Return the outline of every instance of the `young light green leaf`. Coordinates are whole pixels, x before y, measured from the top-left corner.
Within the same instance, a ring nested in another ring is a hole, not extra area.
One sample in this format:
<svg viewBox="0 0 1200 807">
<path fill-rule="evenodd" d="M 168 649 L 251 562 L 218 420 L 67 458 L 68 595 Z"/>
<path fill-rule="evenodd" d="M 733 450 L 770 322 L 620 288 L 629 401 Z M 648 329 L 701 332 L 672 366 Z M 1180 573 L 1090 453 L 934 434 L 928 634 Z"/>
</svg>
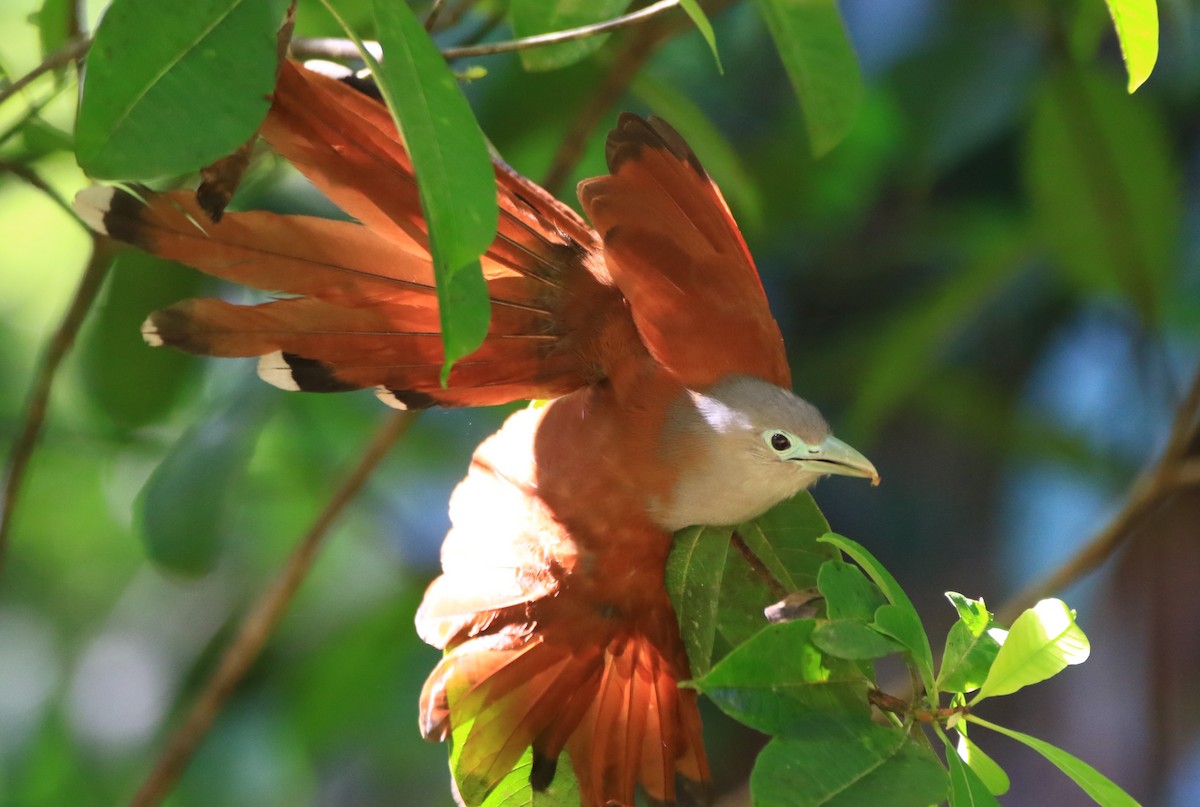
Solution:
<svg viewBox="0 0 1200 807">
<path fill-rule="evenodd" d="M 1010 788 L 1010 780 L 1005 771 L 993 760 L 973 743 L 969 739 L 965 733 L 960 733 L 955 754 L 964 761 L 985 785 L 990 793 L 995 796 L 1004 795 Z"/>
<path fill-rule="evenodd" d="M 462 768 L 462 753 L 475 721 L 454 728 L 451 745 L 450 769 L 465 807 L 578 807 L 580 800 L 579 786 L 566 751 L 560 754 L 553 779 L 545 790 L 537 791 L 532 788 L 530 779 L 533 763 L 532 749 L 527 749 L 509 772 L 493 784 L 485 781 Z"/>
<path fill-rule="evenodd" d="M 679 4 L 688 15 L 707 43 L 711 51 L 719 73 L 724 74 L 718 51 L 713 28 L 704 11 L 697 0 L 679 0 Z"/>
<path fill-rule="evenodd" d="M 944 801 L 949 785 L 945 769 L 927 747 L 917 744 L 905 730 L 877 725 L 862 717 L 850 719 L 842 717 L 826 720 L 802 736 L 790 735 L 773 739 L 759 755 L 751 776 L 751 791 L 755 807 L 816 807 L 821 804 L 841 807 L 924 807 Z"/>
<path fill-rule="evenodd" d="M 446 383 L 453 363 L 477 349 L 487 335 L 491 309 L 479 259 L 495 237 L 498 221 L 495 176 L 483 134 L 449 67 L 419 21 L 405 3 L 388 0 L 375 0 L 374 9 L 379 39 L 385 58 L 381 64 L 360 46 L 408 148 L 418 182 L 422 210 L 428 226 L 435 274 L 444 352 L 442 383 Z"/>
<path fill-rule="evenodd" d="M 946 592 L 947 596 L 960 615 L 960 619 L 952 626 L 948 634 L 938 675 L 938 687 L 941 691 L 954 692 L 971 692 L 978 688 L 986 678 L 1005 634 L 993 621 L 982 600 L 973 600 L 955 592 Z"/>
<path fill-rule="evenodd" d="M 766 23 L 803 110 L 812 150 L 816 157 L 827 153 L 844 138 L 855 122 L 863 93 L 862 81 L 856 57 L 843 25 L 835 0 L 758 0 L 757 5 Z"/>
<path fill-rule="evenodd" d="M 1148 79 L 1155 65 L 1158 54 L 1158 40 L 1159 36 L 1156 0 L 1106 0 L 1120 44 L 1128 75 L 1128 92 L 1132 93 Z"/>
<path fill-rule="evenodd" d="M 766 733 L 783 733 L 817 712 L 868 717 L 870 710 L 865 697 L 866 679 L 849 664 L 828 665 L 810 639 L 815 625 L 814 620 L 797 620 L 770 625 L 731 652 L 705 675 L 691 683 L 707 695 L 724 711 L 743 723 Z"/>
<path fill-rule="evenodd" d="M 946 759 L 950 782 L 949 803 L 950 807 L 1000 807 L 999 803 L 986 785 L 972 769 L 960 759 L 956 750 L 945 733 L 939 726 L 936 730 L 946 747 Z"/>
<path fill-rule="evenodd" d="M 237 149 L 253 135 L 268 112 L 277 66 L 276 38 L 286 4 L 285 0 L 115 0 L 104 14 L 89 52 L 83 93 L 76 128 L 76 154 L 82 168 L 94 178 L 141 179 L 193 171 Z M 153 35 L 148 33 L 147 20 L 153 20 Z"/>
<path fill-rule="evenodd" d="M 967 720 L 1021 742 L 1036 751 L 1047 759 L 1069 777 L 1094 800 L 1103 807 L 1140 807 L 1139 803 L 1117 785 L 1091 766 L 1060 748 L 1031 736 L 995 724 L 970 714 Z"/>
<path fill-rule="evenodd" d="M 864 547 L 849 539 L 833 533 L 829 533 L 817 540 L 837 547 L 858 563 L 877 585 L 889 602 L 876 610 L 873 627 L 901 644 L 912 654 L 913 660 L 927 690 L 934 691 L 932 652 L 929 641 L 914 606 L 894 578 Z"/>
<path fill-rule="evenodd" d="M 1015 621 L 998 653 L 987 677 L 970 705 L 974 705 L 988 697 L 1010 694 L 1024 687 L 1050 678 L 1069 665 L 1079 664 L 1086 660 L 1091 649 L 1086 636 L 1076 623 L 1074 613 L 1059 599 L 1046 599 L 1021 614 Z"/>
<path fill-rule="evenodd" d="M 1039 234 L 1066 278 L 1088 293 L 1120 294 L 1129 299 L 1145 322 L 1157 321 L 1163 289 L 1169 288 L 1177 253 L 1180 202 L 1178 176 L 1159 114 L 1144 98 L 1127 96 L 1110 76 L 1072 64 L 1051 74 L 1036 94 L 1026 148 L 1024 173 Z"/>
<path fill-rule="evenodd" d="M 606 21 L 618 15 L 630 4 L 630 0 L 513 0 L 509 5 L 509 14 L 514 33 L 520 38 L 586 26 Z M 567 66 L 581 60 L 600 48 L 607 39 L 607 35 L 597 35 L 547 46 L 523 49 L 519 53 L 523 66 L 529 71 L 547 71 Z"/>
<path fill-rule="evenodd" d="M 248 379 L 246 385 L 223 406 L 187 430 L 147 480 L 136 501 L 137 521 L 149 558 L 169 570 L 184 574 L 198 574 L 212 569 L 223 547 L 225 505 L 254 449 L 254 439 L 278 397 L 255 379 Z"/>
<path fill-rule="evenodd" d="M 665 579 L 668 592 L 676 611 L 693 676 L 702 676 L 710 669 L 717 626 L 719 604 L 732 528 L 695 526 L 676 533 L 672 550 L 668 560 Z"/>
</svg>

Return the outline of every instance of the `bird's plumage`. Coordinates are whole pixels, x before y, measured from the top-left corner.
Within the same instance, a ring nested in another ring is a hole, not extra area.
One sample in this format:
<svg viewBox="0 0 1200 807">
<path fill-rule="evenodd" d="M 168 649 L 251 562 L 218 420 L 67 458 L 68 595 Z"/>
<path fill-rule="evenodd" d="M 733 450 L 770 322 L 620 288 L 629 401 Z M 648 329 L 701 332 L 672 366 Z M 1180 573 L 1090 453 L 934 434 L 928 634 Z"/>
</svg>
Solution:
<svg viewBox="0 0 1200 807">
<path fill-rule="evenodd" d="M 533 183 L 496 164 L 500 230 L 482 262 L 492 304 L 492 324 L 483 347 L 456 365 L 445 388 L 437 380 L 442 357 L 428 241 L 410 162 L 384 106 L 336 81 L 286 63 L 262 136 L 357 222 L 255 212 L 229 213 L 218 224 L 208 223 L 190 195 L 88 190 L 78 200 L 82 215 L 99 231 L 231 281 L 292 296 L 250 307 L 193 299 L 152 314 L 143 330 L 149 342 L 216 356 L 260 356 L 259 374 L 284 389 L 327 391 L 376 387 L 381 398 L 399 407 L 481 405 L 527 398 L 554 398 L 548 405 L 520 411 L 479 447 L 449 506 L 452 524 L 442 549 L 443 574 L 430 585 L 416 619 L 421 638 L 446 652 L 420 695 L 420 729 L 438 741 L 461 729 L 459 771 L 486 789 L 532 747 L 534 787 L 549 783 L 561 750 L 568 749 L 586 807 L 633 804 L 638 784 L 652 800 L 672 803 L 678 775 L 705 791 L 709 778 L 694 691 L 676 686 L 691 675 L 663 578 L 673 530 L 687 524 L 750 518 L 829 472 L 812 458 L 833 444 L 821 415 L 793 394 L 783 344 L 749 253 L 718 190 L 678 134 L 662 121 L 623 115 L 608 141 L 609 175 L 581 183 L 579 197 L 596 230 Z M 839 443 L 831 471 L 872 475 L 869 463 Z"/>
</svg>

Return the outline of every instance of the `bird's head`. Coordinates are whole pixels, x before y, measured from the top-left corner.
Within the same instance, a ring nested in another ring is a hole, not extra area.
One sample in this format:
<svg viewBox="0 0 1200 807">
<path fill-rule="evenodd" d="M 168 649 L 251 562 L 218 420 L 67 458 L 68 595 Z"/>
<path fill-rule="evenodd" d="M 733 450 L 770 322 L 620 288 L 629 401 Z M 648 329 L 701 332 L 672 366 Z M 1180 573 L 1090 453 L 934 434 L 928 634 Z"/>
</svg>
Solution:
<svg viewBox="0 0 1200 807">
<path fill-rule="evenodd" d="M 877 485 L 880 477 L 872 464 L 860 453 L 832 435 L 828 425 L 814 406 L 784 389 L 752 376 L 732 376 L 702 391 L 688 390 L 674 405 L 668 417 L 660 451 L 680 469 L 670 500 L 656 502 L 651 509 L 660 525 L 672 530 L 694 524 L 736 524 L 753 518 L 778 503 L 809 487 L 822 476 L 833 474 L 869 478 Z"/>
</svg>

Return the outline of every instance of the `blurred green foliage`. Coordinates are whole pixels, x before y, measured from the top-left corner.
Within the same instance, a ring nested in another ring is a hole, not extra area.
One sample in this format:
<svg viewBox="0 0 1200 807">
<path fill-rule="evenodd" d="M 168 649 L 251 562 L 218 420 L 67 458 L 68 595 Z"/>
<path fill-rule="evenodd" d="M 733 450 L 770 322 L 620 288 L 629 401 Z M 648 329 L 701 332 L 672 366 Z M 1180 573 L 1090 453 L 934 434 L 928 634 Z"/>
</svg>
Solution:
<svg viewBox="0 0 1200 807">
<path fill-rule="evenodd" d="M 885 477 L 878 493 L 823 484 L 816 495 L 834 528 L 867 543 L 901 579 L 934 632 L 945 587 L 1002 598 L 1069 539 L 1047 527 L 1034 554 L 1014 561 L 1002 507 L 1013 470 L 1055 468 L 1112 503 L 1160 440 L 1171 393 L 1194 369 L 1200 341 L 1200 203 L 1197 193 L 1200 19 L 1189 2 L 1162 4 L 1161 62 L 1135 96 L 1101 0 L 991 4 L 963 0 L 845 1 L 839 7 L 864 77 L 861 104 L 835 148 L 795 101 L 796 63 L 784 69 L 756 5 L 740 3 L 711 16 L 725 74 L 718 75 L 704 37 L 689 25 L 656 52 L 586 141 L 572 180 L 603 171 L 603 134 L 621 108 L 674 119 L 721 183 L 758 261 L 793 359 L 797 390 L 822 407 L 840 435 L 870 455 Z M 254 371 L 244 361 L 219 366 L 140 347 L 136 331 L 149 309 L 196 290 L 187 272 L 122 256 L 55 386 L 46 429 L 27 474 L 0 588 L 0 805 L 112 804 L 128 798 L 205 676 L 247 603 L 310 522 L 383 413 L 372 395 L 294 397 L 263 388 L 264 409 L 238 409 L 234 392 Z M 475 444 L 499 424 L 504 411 L 432 413 L 404 440 L 339 524 L 289 615 L 169 801 L 171 805 L 448 804 L 445 750 L 419 741 L 414 704 L 437 653 L 418 642 L 410 623 L 423 587 L 435 572 L 448 495 Z M 30 169 L 63 200 L 88 184 L 74 153 L 76 75 L 63 64 L 0 105 L 0 408 L 8 444 L 22 425 L 24 393 L 89 255 L 90 238 L 62 208 L 11 170 Z M 1200 785 L 1187 777 L 1186 752 L 1200 724 L 1193 692 L 1163 687 L 1196 678 L 1196 661 L 1145 648 L 1153 627 L 1129 614 L 1155 611 L 1138 598 L 1188 589 L 1159 582 L 1125 589 L 1106 635 L 1070 689 L 1051 681 L 1043 707 L 1020 722 L 1105 770 L 1145 802 L 1184 805 Z M 518 170 L 539 179 L 608 72 L 622 34 L 563 70 L 527 74 L 517 54 L 465 60 L 453 67 L 484 66 L 488 74 L 463 88 L 488 138 Z M 1128 412 L 1094 432 L 1029 402 L 1056 347 L 1094 319 L 1110 325 L 1130 349 L 1098 360 L 1136 359 L 1128 394 L 1156 416 Z M 70 39 L 71 2 L 12 0 L 0 7 L 0 91 Z M 705 716 L 720 789 L 738 791 L 760 742 L 713 711 Z M 290 171 L 263 158 L 234 205 L 313 209 L 322 204 Z M 182 451 L 173 484 L 192 497 L 179 512 L 159 511 L 185 560 L 156 564 L 145 499 Z M 477 36 L 509 38 L 502 2 L 449 3 L 443 46 Z M 1012 803 L 1078 803 L 1010 760 L 999 759 L 1013 775 Z M 296 30 L 303 35 L 341 35 L 321 3 L 300 0 Z M 226 464 L 191 449 L 236 408 L 242 424 L 225 433 Z M 375 35 L 371 1 L 347 0 L 335 6 L 363 36 Z M 1196 574 L 1166 528 L 1160 574 Z M 1179 646 L 1200 633 L 1180 609 L 1168 609 Z M 1136 417 L 1149 417 L 1151 438 L 1112 444 Z M 173 116 L 155 124 L 166 142 L 199 125 Z M 1118 726 L 1099 712 L 1152 703 Z M 747 633 L 737 621 L 717 624 L 714 642 Z M 91 3 L 82 27 L 93 31 L 104 4 Z M 1095 698 L 1087 721 L 1072 693 Z M 1136 682 L 1119 676 L 1137 658 Z M 952 782 L 973 787 L 967 767 Z M 1143 583 L 1134 564 L 1120 575 Z"/>
</svg>

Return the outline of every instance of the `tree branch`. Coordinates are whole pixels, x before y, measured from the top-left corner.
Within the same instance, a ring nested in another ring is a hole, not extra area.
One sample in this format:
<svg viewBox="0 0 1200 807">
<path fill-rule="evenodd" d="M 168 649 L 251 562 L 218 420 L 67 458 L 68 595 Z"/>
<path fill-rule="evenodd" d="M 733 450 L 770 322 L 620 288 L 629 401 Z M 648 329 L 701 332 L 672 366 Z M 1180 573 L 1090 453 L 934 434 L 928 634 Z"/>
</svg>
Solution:
<svg viewBox="0 0 1200 807">
<path fill-rule="evenodd" d="M 394 412 L 379 426 L 358 462 L 341 484 L 288 558 L 285 565 L 259 596 L 244 619 L 235 637 L 226 649 L 216 670 L 211 674 L 183 722 L 175 732 L 130 803 L 131 807 L 152 807 L 161 803 L 183 772 L 223 706 L 259 655 L 267 640 L 281 620 L 295 593 L 311 568 L 317 552 L 334 521 L 353 498 L 396 440 L 404 434 L 413 419 L 408 413 Z"/>
<path fill-rule="evenodd" d="M 997 620 L 1007 626 L 1023 611 L 1042 599 L 1060 591 L 1100 566 L 1120 548 L 1134 538 L 1165 501 L 1180 490 L 1200 484 L 1200 459 L 1188 456 L 1200 429 L 1200 370 L 1198 370 L 1187 395 L 1177 410 L 1167 444 L 1159 461 L 1134 482 L 1124 506 L 1108 524 L 1073 556 L 1046 577 L 1031 584 L 1008 601 L 997 613 Z"/>
<path fill-rule="evenodd" d="M 46 57 L 42 63 L 0 91 L 0 104 L 2 104 L 46 72 L 55 70 L 81 58 L 90 46 L 91 40 L 86 36 L 81 36 L 71 41 L 62 48 Z"/>
<path fill-rule="evenodd" d="M 51 391 L 58 369 L 73 343 L 78 332 L 102 285 L 117 248 L 115 243 L 104 237 L 93 236 L 93 251 L 70 304 L 48 345 L 32 382 L 20 432 L 9 455 L 5 469 L 3 491 L 0 501 L 0 575 L 3 574 L 14 511 L 28 465 L 43 428 Z"/>
</svg>

